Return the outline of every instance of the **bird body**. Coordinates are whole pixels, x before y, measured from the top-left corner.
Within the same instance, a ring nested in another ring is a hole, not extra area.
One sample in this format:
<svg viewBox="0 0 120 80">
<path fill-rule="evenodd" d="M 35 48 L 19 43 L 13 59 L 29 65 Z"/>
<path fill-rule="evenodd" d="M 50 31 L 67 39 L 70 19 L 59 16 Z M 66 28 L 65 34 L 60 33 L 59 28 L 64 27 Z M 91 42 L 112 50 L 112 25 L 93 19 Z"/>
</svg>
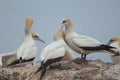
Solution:
<svg viewBox="0 0 120 80">
<path fill-rule="evenodd" d="M 34 33 L 31 34 L 31 29 L 33 22 L 33 18 L 30 16 L 28 16 L 25 21 L 25 35 L 21 44 L 17 50 L 17 51 L 16 55 L 17 59 L 6 66 L 8 66 L 15 65 L 20 63 L 31 62 L 33 61 L 35 57 L 37 52 L 37 48 L 35 43 L 32 37 L 33 35 L 35 38 L 39 36 L 34 36 Z M 39 40 L 41 40 L 40 38 Z"/>
<path fill-rule="evenodd" d="M 62 61 L 64 59 L 69 59 L 70 60 L 69 56 L 70 57 L 72 58 L 74 56 L 71 56 L 71 53 L 69 51 L 68 49 L 67 51 L 66 44 L 63 39 L 62 36 L 63 34 L 64 36 L 64 31 L 62 30 L 57 30 L 54 35 L 54 41 L 44 48 L 42 52 L 41 53 L 40 57 L 41 61 L 41 65 L 37 71 L 36 72 L 36 73 L 42 70 L 41 77 L 40 75 L 40 80 L 42 80 L 43 77 L 46 72 L 46 71 L 48 67 L 49 66 L 53 63 L 60 61 Z"/>
<path fill-rule="evenodd" d="M 17 52 L 17 59 L 23 58 L 21 59 L 26 60 L 33 58 L 34 57 L 35 57 L 37 50 L 37 48 L 33 39 L 32 38 L 31 34 L 30 34 L 26 36 L 25 36 L 21 45 L 18 49 Z"/>
<path fill-rule="evenodd" d="M 5 66 L 17 60 L 17 51 L 14 51 L 12 52 L 0 54 L 0 63 L 2 67 L 7 67 Z M 31 33 L 33 40 L 40 41 L 42 41 L 44 44 L 44 41 L 40 38 L 38 33 L 34 32 L 31 32 Z M 17 63 L 17 66 L 16 65 L 12 66 L 11 67 L 25 66 L 25 65 L 29 63 L 24 63 L 25 64 L 22 63 L 18 65 Z M 30 56 L 34 56 L 36 55 L 32 55 Z M 33 63 L 31 62 L 33 61 L 29 62 L 30 63 Z M 36 50 L 36 49 L 35 48 L 35 50 Z M 29 56 L 29 58 L 30 58 L 30 57 Z"/>
<path fill-rule="evenodd" d="M 81 57 L 82 59 L 84 54 L 84 60 L 86 57 L 86 55 L 91 53 L 96 52 L 104 51 L 115 52 L 111 49 L 115 48 L 107 45 L 105 45 L 97 40 L 93 38 L 87 36 L 81 35 L 80 35 L 74 31 L 73 27 L 72 22 L 69 18 L 63 18 L 62 21 L 62 27 L 65 27 L 65 36 L 63 36 L 64 40 L 70 48 L 77 52 L 78 53 L 82 54 Z"/>
</svg>

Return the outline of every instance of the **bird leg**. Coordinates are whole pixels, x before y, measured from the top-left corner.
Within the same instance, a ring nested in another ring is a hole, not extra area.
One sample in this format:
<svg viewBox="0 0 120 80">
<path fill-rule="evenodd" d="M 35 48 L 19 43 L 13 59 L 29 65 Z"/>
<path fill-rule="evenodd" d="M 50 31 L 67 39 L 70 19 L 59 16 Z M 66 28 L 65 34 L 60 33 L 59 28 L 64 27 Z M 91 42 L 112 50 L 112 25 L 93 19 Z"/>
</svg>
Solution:
<svg viewBox="0 0 120 80">
<path fill-rule="evenodd" d="M 85 53 L 83 59 L 85 60 L 86 59 L 86 55 Z"/>
<path fill-rule="evenodd" d="M 83 59 L 83 54 L 81 54 L 81 59 Z"/>
</svg>

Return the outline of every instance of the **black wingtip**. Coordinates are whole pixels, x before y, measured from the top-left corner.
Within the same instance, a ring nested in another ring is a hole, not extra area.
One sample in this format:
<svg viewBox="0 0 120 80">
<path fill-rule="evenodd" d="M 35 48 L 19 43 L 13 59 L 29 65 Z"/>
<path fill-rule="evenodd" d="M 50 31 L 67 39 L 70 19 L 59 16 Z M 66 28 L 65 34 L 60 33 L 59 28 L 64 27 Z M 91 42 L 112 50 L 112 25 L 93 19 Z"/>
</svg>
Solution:
<svg viewBox="0 0 120 80">
<path fill-rule="evenodd" d="M 36 74 L 44 68 L 41 67 L 41 65 L 35 73 Z"/>
<path fill-rule="evenodd" d="M 11 63 L 6 66 L 8 67 L 14 65 L 20 62 L 18 61 L 20 60 L 15 60 L 17 61 L 14 61 Z"/>
<path fill-rule="evenodd" d="M 46 72 L 47 67 L 46 69 L 45 67 L 41 73 L 40 80 L 42 80 Z"/>
</svg>

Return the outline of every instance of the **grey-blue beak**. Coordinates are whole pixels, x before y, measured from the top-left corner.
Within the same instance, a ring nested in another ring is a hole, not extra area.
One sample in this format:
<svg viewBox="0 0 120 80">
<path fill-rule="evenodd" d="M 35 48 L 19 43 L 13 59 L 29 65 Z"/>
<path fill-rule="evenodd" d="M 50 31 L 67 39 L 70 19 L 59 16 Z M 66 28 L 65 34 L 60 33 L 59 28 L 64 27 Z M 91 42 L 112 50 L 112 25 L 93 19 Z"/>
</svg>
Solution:
<svg viewBox="0 0 120 80">
<path fill-rule="evenodd" d="M 110 41 L 106 44 L 109 45 L 115 41 L 111 39 L 112 40 L 108 40 Z"/>
<path fill-rule="evenodd" d="M 38 39 L 37 40 L 43 43 L 45 43 L 45 41 L 38 37 Z"/>
</svg>

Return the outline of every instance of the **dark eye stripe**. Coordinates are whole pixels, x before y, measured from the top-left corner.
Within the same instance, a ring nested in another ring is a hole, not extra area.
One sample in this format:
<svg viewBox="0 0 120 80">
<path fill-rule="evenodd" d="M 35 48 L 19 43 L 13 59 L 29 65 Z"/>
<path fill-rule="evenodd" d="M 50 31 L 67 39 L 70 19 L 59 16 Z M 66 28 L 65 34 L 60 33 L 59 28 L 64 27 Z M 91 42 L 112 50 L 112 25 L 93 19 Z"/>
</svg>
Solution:
<svg viewBox="0 0 120 80">
<path fill-rule="evenodd" d="M 66 23 L 68 21 L 63 21 L 63 23 Z"/>
<path fill-rule="evenodd" d="M 36 35 L 36 36 L 33 37 L 40 37 Z"/>
</svg>

